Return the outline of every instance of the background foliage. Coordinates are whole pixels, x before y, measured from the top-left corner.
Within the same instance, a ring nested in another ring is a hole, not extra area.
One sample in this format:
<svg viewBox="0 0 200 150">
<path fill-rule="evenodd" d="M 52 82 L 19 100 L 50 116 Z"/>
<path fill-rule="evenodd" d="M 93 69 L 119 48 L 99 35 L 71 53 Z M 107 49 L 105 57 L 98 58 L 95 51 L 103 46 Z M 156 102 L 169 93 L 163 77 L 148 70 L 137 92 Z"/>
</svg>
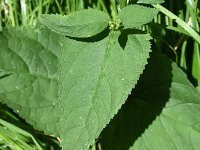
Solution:
<svg viewBox="0 0 200 150">
<path fill-rule="evenodd" d="M 199 7 L 200 3 L 196 0 L 184 0 L 182 1 L 166 0 L 163 5 L 166 9 L 162 8 L 162 12 L 157 15 L 151 23 L 144 27 L 150 33 L 153 38 L 152 43 L 152 47 L 153 51 L 162 53 L 166 55 L 178 64 L 187 75 L 188 79 L 192 82 L 194 86 L 198 87 L 200 83 L 200 58 L 199 37 L 194 34 L 189 33 L 182 29 L 183 27 L 188 25 L 194 29 L 198 34 L 200 29 L 199 28 L 200 16 Z M 68 13 L 90 7 L 98 9 L 110 14 L 112 9 L 123 7 L 126 5 L 125 1 L 103 0 L 26 0 L 0 0 L 0 30 L 4 27 L 15 26 L 13 27 L 32 25 L 36 25 L 41 14 L 46 14 L 55 13 L 68 15 Z M 35 130 L 0 100 L 0 149 L 52 149 L 60 149 L 58 143 L 59 143 L 59 139 L 53 136 L 47 136 L 43 133 Z M 108 126 L 102 134 L 102 136 L 107 137 L 109 142 L 112 140 L 116 143 L 115 139 L 110 139 L 106 132 Z M 185 22 L 174 21 L 173 14 L 174 14 Z M 97 148 L 101 150 L 101 138 L 96 144 Z M 149 121 L 144 126 L 148 125 L 154 118 L 151 116 Z M 134 107 L 134 105 L 142 105 L 136 102 L 136 104 L 132 104 L 128 107 Z M 120 112 L 123 117 L 124 111 L 124 107 Z M 167 68 L 168 61 L 162 65 Z M 112 121 L 114 122 L 118 120 L 119 115 Z M 160 73 L 164 71 L 161 66 L 159 71 Z M 135 0 L 132 0 L 128 3 L 135 3 Z M 159 115 L 159 109 L 154 113 Z M 145 104 L 141 106 L 148 108 Z M 162 102 L 159 107 L 163 107 Z M 125 108 L 125 110 L 129 110 L 129 108 Z M 122 133 L 114 133 L 118 135 Z M 106 145 L 108 143 L 102 143 Z M 138 95 L 139 98 L 142 98 Z"/>
</svg>

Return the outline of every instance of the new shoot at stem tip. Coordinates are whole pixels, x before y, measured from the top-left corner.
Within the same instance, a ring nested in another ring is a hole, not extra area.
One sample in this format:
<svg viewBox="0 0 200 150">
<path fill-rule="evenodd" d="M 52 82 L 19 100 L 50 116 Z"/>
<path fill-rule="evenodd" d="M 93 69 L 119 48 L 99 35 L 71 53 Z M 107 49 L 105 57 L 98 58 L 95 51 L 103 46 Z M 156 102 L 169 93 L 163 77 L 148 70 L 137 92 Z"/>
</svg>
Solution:
<svg viewBox="0 0 200 150">
<path fill-rule="evenodd" d="M 110 30 L 119 30 L 123 28 L 122 23 L 120 19 L 116 19 L 118 20 L 113 20 L 109 21 L 109 26 Z"/>
</svg>

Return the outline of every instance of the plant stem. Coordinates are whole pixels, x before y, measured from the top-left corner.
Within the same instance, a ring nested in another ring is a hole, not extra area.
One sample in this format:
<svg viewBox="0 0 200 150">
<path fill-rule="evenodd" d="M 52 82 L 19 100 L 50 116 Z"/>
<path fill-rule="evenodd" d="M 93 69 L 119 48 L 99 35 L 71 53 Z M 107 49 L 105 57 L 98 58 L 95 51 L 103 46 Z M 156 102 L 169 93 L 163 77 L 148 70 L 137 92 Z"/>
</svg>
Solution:
<svg viewBox="0 0 200 150">
<path fill-rule="evenodd" d="M 118 12 L 117 11 L 116 4 L 115 0 L 111 0 L 110 3 L 111 1 L 110 9 L 111 7 L 111 13 L 113 20 L 117 20 L 117 16 Z"/>
</svg>

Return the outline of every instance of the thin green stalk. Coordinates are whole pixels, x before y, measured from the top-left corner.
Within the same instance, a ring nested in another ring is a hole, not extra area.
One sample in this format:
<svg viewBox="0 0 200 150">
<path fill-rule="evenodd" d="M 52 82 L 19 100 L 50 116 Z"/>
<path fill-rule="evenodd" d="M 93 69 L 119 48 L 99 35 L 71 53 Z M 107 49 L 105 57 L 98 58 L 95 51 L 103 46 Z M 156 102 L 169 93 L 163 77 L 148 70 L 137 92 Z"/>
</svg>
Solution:
<svg viewBox="0 0 200 150">
<path fill-rule="evenodd" d="M 34 25 L 36 21 L 37 19 L 38 21 L 38 18 L 39 16 L 40 18 L 39 13 L 37 18 L 37 15 L 36 17 L 37 12 L 41 11 L 40 10 L 40 7 L 36 7 L 32 10 L 30 10 L 30 12 L 28 16 L 26 17 L 29 18 L 29 25 Z M 45 11 L 45 15 L 48 11 L 50 10 L 48 10 L 50 6 L 50 2 L 47 0 L 48 1 L 44 1 L 42 4 L 42 7 L 45 7 L 46 5 Z"/>
<path fill-rule="evenodd" d="M 200 44 L 200 35 L 192 28 L 185 22 L 174 14 L 162 6 L 158 4 L 154 5 L 153 6 L 158 9 L 167 16 L 172 19 L 175 20 L 176 23 L 188 32 L 188 34 L 192 37 Z"/>
<path fill-rule="evenodd" d="M 98 0 L 96 5 L 96 9 L 101 10 L 101 6 L 99 0 Z"/>
<path fill-rule="evenodd" d="M 38 149 L 38 150 L 42 150 L 42 149 L 38 143 L 33 136 L 29 133 L 11 124 L 1 119 L 0 120 L 0 124 L 1 124 L 6 127 L 12 131 L 13 131 L 20 134 L 31 138 L 36 145 Z"/>
<path fill-rule="evenodd" d="M 74 12 L 76 11 L 76 0 L 71 0 L 71 11 Z"/>
<path fill-rule="evenodd" d="M 188 70 L 187 66 L 187 62 L 186 57 L 187 59 L 186 51 L 187 41 L 188 43 L 187 39 L 185 39 L 182 44 L 181 50 L 180 61 L 180 66 L 183 68 L 185 68 L 183 69 L 187 71 Z"/>
<path fill-rule="evenodd" d="M 14 10 L 14 15 L 16 26 L 19 26 L 20 23 L 18 18 L 18 14 L 17 5 L 18 5 L 17 1 L 14 1 L 13 4 L 14 9 L 13 12 Z"/>
<path fill-rule="evenodd" d="M 48 0 L 46 1 L 44 1 L 43 4 L 45 8 L 45 10 L 44 14 L 47 14 L 49 11 L 50 5 L 50 1 Z"/>
<path fill-rule="evenodd" d="M 9 0 L 8 2 L 9 10 L 9 15 L 10 13 L 9 17 L 10 15 L 11 24 L 12 26 L 16 26 L 15 22 L 13 9 L 13 5 L 11 0 Z"/>
<path fill-rule="evenodd" d="M 25 1 L 24 0 L 20 0 L 21 9 L 21 13 L 22 23 L 23 25 L 27 25 L 27 5 Z"/>
<path fill-rule="evenodd" d="M 84 4 L 83 0 L 79 0 L 77 3 L 77 7 L 76 5 L 77 10 L 85 9 L 84 8 Z"/>
<path fill-rule="evenodd" d="M 165 40 L 159 36 L 153 34 L 153 37 L 155 37 L 161 41 L 172 50 L 175 55 L 177 56 L 176 50 Z M 154 43 L 159 44 L 156 46 L 160 48 L 156 48 L 159 50 L 161 49 L 161 46 L 158 46 L 160 43 L 157 41 Z"/>
<path fill-rule="evenodd" d="M 58 8 L 59 14 L 63 14 L 61 13 L 63 12 L 61 7 L 58 1 L 59 0 L 55 0 L 56 4 Z"/>
<path fill-rule="evenodd" d="M 197 84 L 200 85 L 200 49 L 199 45 L 195 40 L 194 45 L 194 49 L 192 63 L 192 73 L 193 77 L 197 80 Z"/>
<path fill-rule="evenodd" d="M 127 0 L 120 0 L 120 9 L 124 8 L 127 4 Z"/>
<path fill-rule="evenodd" d="M 0 31 L 2 31 L 2 26 L 3 20 L 1 12 L 0 14 Z M 3 9 L 1 3 L 0 4 L 0 13 L 2 10 Z M 1 101 L 1 100 L 0 99 L 0 101 Z"/>
<path fill-rule="evenodd" d="M 43 5 L 42 4 L 42 0 L 40 0 L 39 3 L 39 7 L 38 16 L 41 16 L 42 12 Z"/>
<path fill-rule="evenodd" d="M 189 32 L 187 32 L 181 28 L 176 27 L 172 26 L 171 27 L 170 25 L 166 27 L 166 29 L 180 33 L 185 34 L 183 35 L 191 36 L 187 33 Z"/>
<path fill-rule="evenodd" d="M 67 9 L 67 13 L 70 13 L 71 11 L 70 4 L 70 0 L 66 0 Z"/>
<path fill-rule="evenodd" d="M 116 5 L 116 1 L 115 0 L 111 0 L 111 6 L 110 4 L 111 10 L 111 14 L 114 20 L 117 20 L 117 14 L 118 14 Z"/>
<path fill-rule="evenodd" d="M 75 4 L 75 11 L 79 10 L 79 5 L 80 1 L 78 0 L 74 0 L 76 1 Z"/>
<path fill-rule="evenodd" d="M 108 13 L 107 9 L 103 0 L 99 0 L 98 2 L 99 2 L 102 8 L 102 10 L 108 14 Z"/>
<path fill-rule="evenodd" d="M 199 45 L 195 40 L 193 47 L 194 47 L 193 49 L 192 66 L 192 76 L 197 80 L 197 84 L 200 85 L 200 49 Z M 193 0 L 186 0 L 187 11 L 189 12 L 190 20 L 191 25 L 198 33 L 199 31 L 199 24 L 197 20 L 197 17 L 195 16 L 198 16 L 197 11 L 198 10 L 197 5 L 197 0 L 196 2 Z"/>
<path fill-rule="evenodd" d="M 22 150 L 28 149 L 29 150 L 34 150 L 34 148 L 29 145 L 28 142 L 29 141 L 28 138 L 24 137 L 26 136 L 20 136 L 22 135 L 13 132 L 8 129 L 4 128 L 6 127 L 0 126 L 0 137 L 6 142 L 14 146 L 13 149 L 16 149 L 14 148 L 18 149 L 18 148 Z"/>
</svg>

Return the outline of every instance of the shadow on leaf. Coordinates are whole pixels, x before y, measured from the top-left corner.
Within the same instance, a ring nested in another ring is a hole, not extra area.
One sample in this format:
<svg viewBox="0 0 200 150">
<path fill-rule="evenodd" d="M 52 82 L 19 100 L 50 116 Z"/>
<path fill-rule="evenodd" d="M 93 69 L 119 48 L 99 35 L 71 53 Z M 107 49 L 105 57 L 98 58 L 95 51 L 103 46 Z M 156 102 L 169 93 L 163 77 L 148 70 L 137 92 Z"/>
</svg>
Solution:
<svg viewBox="0 0 200 150">
<path fill-rule="evenodd" d="M 169 98 L 169 91 L 171 84 L 172 77 L 171 70 L 172 70 L 171 65 L 171 61 L 164 56 L 160 54 L 156 54 L 152 53 L 145 70 L 141 76 L 139 81 L 132 93 L 128 98 L 126 102 L 118 113 L 111 121 L 107 126 L 102 132 L 97 141 L 98 147 L 100 146 L 103 150 L 126 150 L 130 148 L 134 143 L 145 131 L 148 127 L 155 119 L 161 112 Z"/>
<path fill-rule="evenodd" d="M 145 34 L 143 31 L 135 29 L 124 29 L 126 30 L 122 30 L 120 36 L 118 37 L 118 41 L 120 45 L 122 48 L 123 49 L 125 49 L 126 44 L 128 40 L 128 35 L 133 34 Z"/>
<path fill-rule="evenodd" d="M 103 31 L 98 34 L 91 37 L 86 38 L 82 38 L 68 37 L 67 35 L 68 38 L 78 41 L 91 43 L 92 42 L 97 42 L 102 40 L 108 36 L 109 35 L 109 31 L 110 31 L 108 27 L 107 28 L 103 30 Z"/>
</svg>

